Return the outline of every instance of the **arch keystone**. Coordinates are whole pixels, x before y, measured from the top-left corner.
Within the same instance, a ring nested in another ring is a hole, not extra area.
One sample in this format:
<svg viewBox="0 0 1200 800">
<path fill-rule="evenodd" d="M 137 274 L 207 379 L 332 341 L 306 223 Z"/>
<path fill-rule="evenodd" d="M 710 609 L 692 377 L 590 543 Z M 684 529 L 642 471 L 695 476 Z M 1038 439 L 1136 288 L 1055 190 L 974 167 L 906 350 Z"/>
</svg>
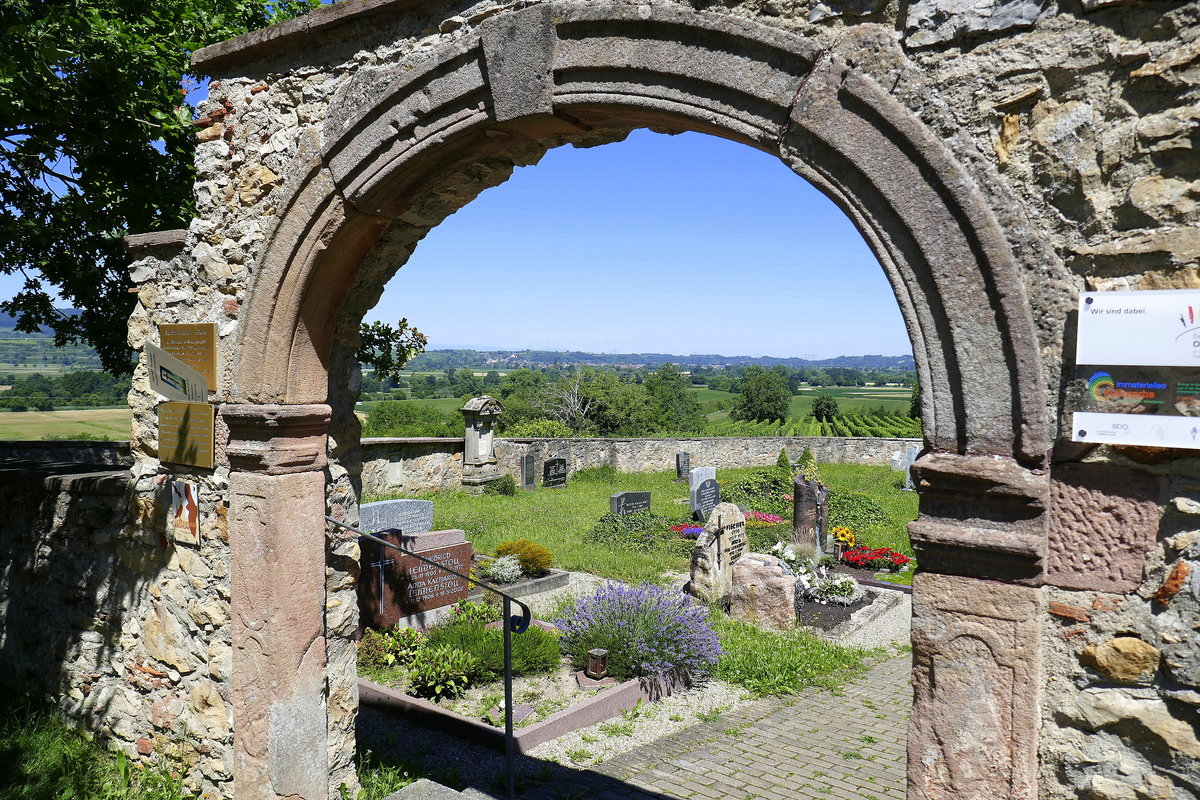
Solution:
<svg viewBox="0 0 1200 800">
<path fill-rule="evenodd" d="M 491 17 L 480 27 L 488 83 L 491 91 L 494 118 L 500 122 L 537 114 L 548 114 L 552 112 L 554 83 L 552 70 L 558 41 L 549 3 L 527 8 L 514 14 Z"/>
</svg>

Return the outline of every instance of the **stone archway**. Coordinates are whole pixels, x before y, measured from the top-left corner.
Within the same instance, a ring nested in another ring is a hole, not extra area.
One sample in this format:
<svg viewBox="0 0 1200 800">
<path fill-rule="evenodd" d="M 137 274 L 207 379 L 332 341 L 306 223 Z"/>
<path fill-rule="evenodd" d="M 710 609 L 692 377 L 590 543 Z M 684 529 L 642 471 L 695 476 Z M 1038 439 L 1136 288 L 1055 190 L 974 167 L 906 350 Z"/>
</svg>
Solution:
<svg viewBox="0 0 1200 800">
<path fill-rule="evenodd" d="M 809 38 L 752 18 L 665 4 L 565 1 L 485 9 L 469 16 L 381 1 L 334 7 L 197 53 L 195 68 L 217 78 L 198 155 L 201 217 L 191 229 L 182 268 L 201 289 L 185 316 L 222 319 L 218 471 L 209 488 L 228 503 L 232 664 L 228 687 L 233 708 L 232 790 L 237 798 L 327 797 L 353 775 L 355 546 L 326 547 L 323 512 L 353 502 L 354 430 L 344 425 L 350 354 L 360 318 L 423 235 L 449 214 L 555 145 L 611 142 L 635 128 L 711 133 L 775 154 L 843 207 L 871 245 L 892 284 L 912 340 L 924 394 L 926 453 L 917 465 L 922 515 L 910 528 L 922 564 L 914 602 L 914 706 L 909 745 L 909 797 L 1037 797 L 1042 637 L 1047 581 L 1071 588 L 1071 556 L 1059 554 L 1057 580 L 1044 569 L 1054 501 L 1085 509 L 1110 495 L 1088 493 L 1087 480 L 1058 484 L 1053 502 L 1050 464 L 1064 308 L 1071 292 L 1059 260 L 999 174 L 995 154 L 984 154 L 889 27 L 864 22 Z M 152 428 L 140 430 L 143 457 L 153 459 Z M 1117 579 L 1096 586 L 1127 593 L 1134 585 Z M 150 318 L 186 322 L 168 309 Z M 964 710 L 964 692 L 980 697 Z"/>
</svg>

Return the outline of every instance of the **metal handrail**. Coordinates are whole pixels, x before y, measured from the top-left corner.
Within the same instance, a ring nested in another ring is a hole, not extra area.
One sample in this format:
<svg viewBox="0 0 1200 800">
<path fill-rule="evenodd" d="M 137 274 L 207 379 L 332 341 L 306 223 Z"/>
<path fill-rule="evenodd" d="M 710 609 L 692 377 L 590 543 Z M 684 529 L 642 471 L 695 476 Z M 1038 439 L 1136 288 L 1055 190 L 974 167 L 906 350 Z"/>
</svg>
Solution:
<svg viewBox="0 0 1200 800">
<path fill-rule="evenodd" d="M 514 737 L 513 733 L 512 660 L 511 633 L 524 633 L 531 623 L 532 615 L 528 606 L 516 598 L 486 583 L 409 550 L 399 545 L 392 543 L 326 515 L 326 521 L 376 543 L 395 550 L 462 578 L 500 596 L 503 600 L 503 631 L 505 702 L 504 710 L 505 728 L 505 750 L 507 794 L 509 800 L 514 800 Z M 402 529 L 390 528 L 375 533 L 402 535 Z M 511 603 L 516 603 L 522 612 L 518 615 L 511 614 Z"/>
</svg>

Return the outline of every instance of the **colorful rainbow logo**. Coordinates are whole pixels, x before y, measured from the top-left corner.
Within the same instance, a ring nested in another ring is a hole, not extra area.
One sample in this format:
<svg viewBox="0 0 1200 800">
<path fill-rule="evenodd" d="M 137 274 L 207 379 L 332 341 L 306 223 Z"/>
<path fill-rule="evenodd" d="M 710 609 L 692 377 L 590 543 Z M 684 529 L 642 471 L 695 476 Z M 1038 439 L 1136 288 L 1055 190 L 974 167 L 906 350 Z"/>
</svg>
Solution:
<svg viewBox="0 0 1200 800">
<path fill-rule="evenodd" d="M 1095 400 L 1099 401 L 1103 401 L 1107 392 L 1116 389 L 1116 385 L 1114 380 L 1109 373 L 1103 372 L 1097 372 L 1090 377 L 1088 381 L 1088 391 Z"/>
</svg>

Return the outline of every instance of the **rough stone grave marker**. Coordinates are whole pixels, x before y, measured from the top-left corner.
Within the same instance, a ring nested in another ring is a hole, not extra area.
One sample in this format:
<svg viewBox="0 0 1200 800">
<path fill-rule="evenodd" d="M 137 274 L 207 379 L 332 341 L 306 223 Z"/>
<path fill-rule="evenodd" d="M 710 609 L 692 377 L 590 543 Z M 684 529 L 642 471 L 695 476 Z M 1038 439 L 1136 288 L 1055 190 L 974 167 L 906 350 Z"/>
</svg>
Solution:
<svg viewBox="0 0 1200 800">
<path fill-rule="evenodd" d="M 565 458 L 554 458 L 546 461 L 543 468 L 543 486 L 549 488 L 558 488 L 566 485 L 568 472 L 567 464 Z"/>
<path fill-rule="evenodd" d="M 522 488 L 531 489 L 536 488 L 536 457 L 531 454 L 521 455 L 520 464 L 521 484 Z"/>
<path fill-rule="evenodd" d="M 689 477 L 689 473 L 691 468 L 690 463 L 690 453 L 686 452 L 677 452 L 675 457 L 676 459 L 677 481 L 687 481 Z"/>
<path fill-rule="evenodd" d="M 613 493 L 610 497 L 610 509 L 612 513 L 623 516 L 632 513 L 650 510 L 651 492 L 630 492 Z"/>
<path fill-rule="evenodd" d="M 748 544 L 746 533 L 745 517 L 735 504 L 722 502 L 714 509 L 696 543 L 691 560 L 691 578 L 688 588 L 691 594 L 704 602 L 728 604 L 733 593 L 732 566 L 747 550 Z"/>
<path fill-rule="evenodd" d="M 827 516 L 828 512 L 828 489 L 822 484 L 797 476 L 793 481 L 794 508 L 792 542 L 815 545 L 820 553 L 829 553 Z"/>
<path fill-rule="evenodd" d="M 915 485 L 912 478 L 912 466 L 919 456 L 921 447 L 916 444 L 910 444 L 906 450 L 904 467 L 905 475 L 905 489 L 911 491 L 915 490 Z"/>
</svg>

